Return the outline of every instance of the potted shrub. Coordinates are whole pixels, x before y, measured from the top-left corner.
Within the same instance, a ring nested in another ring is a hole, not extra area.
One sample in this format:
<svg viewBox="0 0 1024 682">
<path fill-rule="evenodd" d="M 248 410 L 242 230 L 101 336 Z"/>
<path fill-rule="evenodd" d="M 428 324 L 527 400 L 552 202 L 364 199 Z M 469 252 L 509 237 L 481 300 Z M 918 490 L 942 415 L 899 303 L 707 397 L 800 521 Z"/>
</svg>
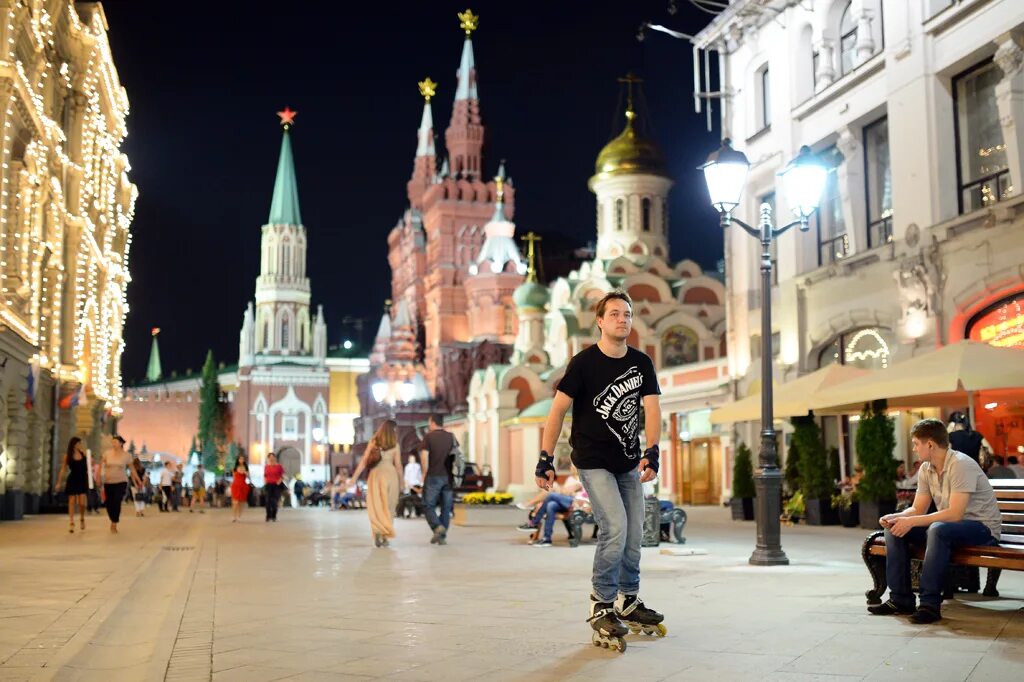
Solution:
<svg viewBox="0 0 1024 682">
<path fill-rule="evenodd" d="M 852 490 L 845 489 L 832 496 L 832 507 L 837 511 L 840 523 L 843 527 L 852 528 L 857 527 L 859 523 L 859 505 Z"/>
<path fill-rule="evenodd" d="M 740 443 L 736 453 L 733 469 L 733 477 L 732 496 L 730 502 L 733 520 L 754 520 L 754 498 L 756 494 L 753 476 L 753 470 L 750 450 L 744 443 Z"/>
<path fill-rule="evenodd" d="M 879 527 L 878 520 L 883 515 L 894 512 L 896 507 L 896 484 L 895 477 L 898 461 L 893 457 L 895 438 L 893 421 L 885 414 L 886 403 L 883 399 L 864 406 L 856 436 L 856 448 L 859 462 L 863 469 L 863 476 L 857 486 L 856 495 L 859 505 L 859 519 L 861 528 L 875 529 Z"/>
<path fill-rule="evenodd" d="M 809 525 L 834 525 L 839 521 L 832 507 L 832 496 L 834 489 L 827 455 L 819 427 L 812 416 L 792 418 L 794 429 L 793 442 L 799 453 L 800 484 L 805 510 L 804 518 Z"/>
<path fill-rule="evenodd" d="M 786 454 L 784 469 L 784 476 L 785 488 L 789 495 L 793 495 L 800 490 L 799 452 L 794 439 L 791 439 Z"/>
<path fill-rule="evenodd" d="M 800 519 L 805 517 L 805 501 L 802 493 L 798 491 L 785 503 L 782 515 L 781 520 L 790 522 L 794 524 L 799 523 Z"/>
</svg>

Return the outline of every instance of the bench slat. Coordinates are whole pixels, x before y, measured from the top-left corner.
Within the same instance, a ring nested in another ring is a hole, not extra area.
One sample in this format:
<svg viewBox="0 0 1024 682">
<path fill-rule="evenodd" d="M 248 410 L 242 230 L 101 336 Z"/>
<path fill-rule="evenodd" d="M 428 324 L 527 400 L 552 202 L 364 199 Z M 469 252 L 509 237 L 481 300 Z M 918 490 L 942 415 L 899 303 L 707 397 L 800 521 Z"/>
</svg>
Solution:
<svg viewBox="0 0 1024 682">
<path fill-rule="evenodd" d="M 996 489 L 995 493 L 997 500 L 1024 500 L 1024 490 L 1004 490 Z"/>
<path fill-rule="evenodd" d="M 1005 512 L 1001 514 L 1003 524 L 1024 524 L 1024 513 L 1007 513 Z"/>
<path fill-rule="evenodd" d="M 1024 535 L 1003 532 L 1000 538 L 1000 544 L 1024 545 Z"/>
<path fill-rule="evenodd" d="M 1020 535 L 1024 536 L 1024 524 L 1011 524 L 1004 521 L 1002 525 L 1003 533 L 1006 534 Z"/>
<path fill-rule="evenodd" d="M 998 492 L 1002 490 L 1024 490 L 1024 479 L 990 479 L 990 483 L 994 489 Z"/>
<path fill-rule="evenodd" d="M 1017 570 L 1024 570 L 1024 547 L 1013 544 L 1002 542 L 999 546 L 987 547 L 978 547 L 960 548 L 954 551 L 952 557 L 952 562 L 961 563 L 961 559 L 969 556 L 980 557 L 999 557 L 1016 560 L 1018 565 Z M 884 538 L 880 535 L 871 546 L 870 551 L 872 555 L 885 556 Z M 923 549 L 915 548 L 914 554 L 923 557 Z"/>
<path fill-rule="evenodd" d="M 1003 512 L 1020 513 L 1024 513 L 1024 501 L 1019 502 L 1017 501 L 999 501 L 998 504 L 999 509 Z"/>
</svg>

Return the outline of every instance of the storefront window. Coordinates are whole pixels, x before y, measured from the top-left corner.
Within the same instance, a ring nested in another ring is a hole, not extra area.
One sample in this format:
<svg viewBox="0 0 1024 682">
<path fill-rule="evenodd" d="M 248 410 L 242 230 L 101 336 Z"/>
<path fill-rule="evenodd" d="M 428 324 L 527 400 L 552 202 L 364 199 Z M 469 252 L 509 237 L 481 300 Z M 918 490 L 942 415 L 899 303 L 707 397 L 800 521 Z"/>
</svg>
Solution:
<svg viewBox="0 0 1024 682">
<path fill-rule="evenodd" d="M 968 338 L 972 340 L 987 343 L 994 346 L 1024 349 L 1024 293 L 1016 297 L 1002 301 L 982 312 L 972 320 L 968 327 Z"/>
<path fill-rule="evenodd" d="M 954 119 L 957 150 L 961 213 L 967 213 L 990 205 L 1009 196 L 1013 189 L 1010 182 L 1005 143 L 997 105 L 995 89 L 1003 72 L 989 59 L 953 79 L 956 115 Z"/>
</svg>

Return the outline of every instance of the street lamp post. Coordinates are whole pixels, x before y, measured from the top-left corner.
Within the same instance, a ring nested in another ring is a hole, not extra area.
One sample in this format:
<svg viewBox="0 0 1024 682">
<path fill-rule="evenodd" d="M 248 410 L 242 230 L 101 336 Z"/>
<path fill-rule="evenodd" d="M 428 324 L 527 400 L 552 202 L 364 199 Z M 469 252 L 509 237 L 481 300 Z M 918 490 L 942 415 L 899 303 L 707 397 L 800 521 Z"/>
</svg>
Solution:
<svg viewBox="0 0 1024 682">
<path fill-rule="evenodd" d="M 785 196 L 797 219 L 780 227 L 773 227 L 771 207 L 766 203 L 761 204 L 758 226 L 754 227 L 732 216 L 732 212 L 738 205 L 750 164 L 743 153 L 732 149 L 730 140 L 726 137 L 720 149 L 712 153 L 701 168 L 704 172 L 712 204 L 719 213 L 721 227 L 726 228 L 734 223 L 761 243 L 760 267 L 762 304 L 761 309 L 761 437 L 758 466 L 755 476 L 757 545 L 749 560 L 752 565 L 787 565 L 789 561 L 781 546 L 780 520 L 782 475 L 778 466 L 777 444 L 773 413 L 773 357 L 771 341 L 771 242 L 794 226 L 807 233 L 809 227 L 808 218 L 817 208 L 828 171 L 805 145 L 780 174 Z"/>
</svg>

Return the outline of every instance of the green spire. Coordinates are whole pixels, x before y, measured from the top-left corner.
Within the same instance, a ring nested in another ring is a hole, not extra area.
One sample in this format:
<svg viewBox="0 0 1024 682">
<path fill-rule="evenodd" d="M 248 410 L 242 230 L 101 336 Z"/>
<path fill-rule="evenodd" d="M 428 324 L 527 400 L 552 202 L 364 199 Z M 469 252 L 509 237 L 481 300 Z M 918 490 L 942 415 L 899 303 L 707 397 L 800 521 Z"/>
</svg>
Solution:
<svg viewBox="0 0 1024 682">
<path fill-rule="evenodd" d="M 152 328 L 152 343 L 150 356 L 146 376 L 148 381 L 153 382 L 157 381 L 162 378 L 162 371 L 157 338 L 160 331 L 159 328 Z"/>
<path fill-rule="evenodd" d="M 301 221 L 296 177 L 290 141 L 289 129 L 291 122 L 290 118 L 286 121 L 282 119 L 284 130 L 271 207 L 268 224 L 276 224 L 301 225 Z"/>
</svg>

